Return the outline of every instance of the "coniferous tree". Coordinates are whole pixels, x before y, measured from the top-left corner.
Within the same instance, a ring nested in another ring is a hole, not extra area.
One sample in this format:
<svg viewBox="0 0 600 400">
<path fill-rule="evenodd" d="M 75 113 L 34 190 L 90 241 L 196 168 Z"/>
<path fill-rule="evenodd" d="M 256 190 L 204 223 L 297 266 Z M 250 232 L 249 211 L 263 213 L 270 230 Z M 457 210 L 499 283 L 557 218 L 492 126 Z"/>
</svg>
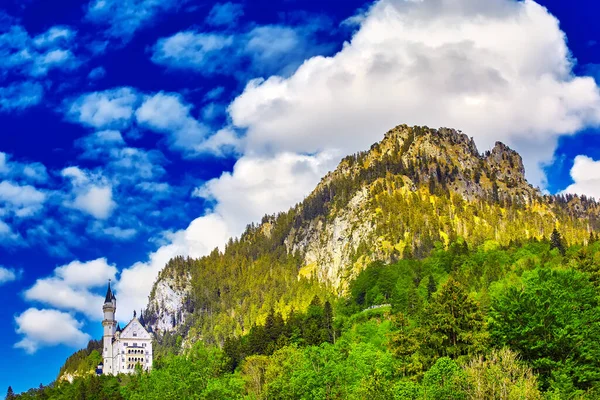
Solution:
<svg viewBox="0 0 600 400">
<path fill-rule="evenodd" d="M 333 316 L 333 309 L 329 301 L 326 301 L 324 305 L 323 312 L 323 324 L 324 336 L 326 342 L 333 343 L 334 339 Z"/>
<path fill-rule="evenodd" d="M 16 398 L 16 397 L 13 390 L 11 386 L 9 386 L 7 392 L 6 396 L 6 400 L 12 400 Z"/>
<path fill-rule="evenodd" d="M 427 292 L 428 300 L 430 300 L 432 295 L 436 292 L 437 288 L 436 282 L 435 281 L 433 277 L 433 275 L 429 275 L 429 278 L 427 286 Z"/>
<path fill-rule="evenodd" d="M 566 250 L 564 245 L 562 236 L 556 228 L 555 227 L 551 235 L 550 242 L 551 249 L 558 249 L 561 254 L 564 255 Z"/>
<path fill-rule="evenodd" d="M 452 358 L 473 354 L 482 349 L 488 340 L 483 315 L 477 303 L 469 294 L 462 284 L 451 276 L 432 297 L 432 301 L 426 311 L 427 317 L 425 323 L 430 333 L 428 340 L 430 347 L 437 356 L 448 356 Z"/>
</svg>

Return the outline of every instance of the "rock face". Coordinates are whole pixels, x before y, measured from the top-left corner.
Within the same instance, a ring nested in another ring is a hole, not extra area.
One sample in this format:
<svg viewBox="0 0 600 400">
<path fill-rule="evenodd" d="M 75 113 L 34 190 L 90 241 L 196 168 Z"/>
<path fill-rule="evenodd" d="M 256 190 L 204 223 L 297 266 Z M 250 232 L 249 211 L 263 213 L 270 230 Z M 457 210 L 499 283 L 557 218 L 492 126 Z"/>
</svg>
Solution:
<svg viewBox="0 0 600 400">
<path fill-rule="evenodd" d="M 306 276 L 315 275 L 319 281 L 326 282 L 337 291 L 343 291 L 349 277 L 345 267 L 352 264 L 351 257 L 361 242 L 369 241 L 373 232 L 373 225 L 365 210 L 361 207 L 367 196 L 367 190 L 361 190 L 351 199 L 345 212 L 335 216 L 332 222 L 326 223 L 321 220 L 312 220 L 306 228 L 292 231 L 286 240 L 286 247 L 289 253 L 299 252 L 304 255 L 304 268 L 300 272 Z"/>
<path fill-rule="evenodd" d="M 155 288 L 154 295 L 149 304 L 149 310 L 155 313 L 155 319 L 151 325 L 153 330 L 162 332 L 173 331 L 177 325 L 185 322 L 186 313 L 185 308 L 185 301 L 188 297 L 190 290 L 190 285 L 176 285 L 173 278 L 166 278 L 157 281 Z"/>
<path fill-rule="evenodd" d="M 185 264 L 185 260 L 179 257 L 170 261 L 170 262 L 160 274 L 152 290 L 147 308 L 144 317 L 148 326 L 155 332 L 162 333 L 175 331 L 177 327 L 185 322 L 186 318 L 189 314 L 189 303 L 191 287 L 191 275 L 180 266 Z"/>
<path fill-rule="evenodd" d="M 339 295 L 345 292 L 351 279 L 369 263 L 376 260 L 390 261 L 407 256 L 425 256 L 433 247 L 435 242 L 445 245 L 460 235 L 475 246 L 490 238 L 502 243 L 526 238 L 548 236 L 558 221 L 565 225 L 565 232 L 571 240 L 583 241 L 588 237 L 590 228 L 600 228 L 600 208 L 595 201 L 576 197 L 545 196 L 526 182 L 522 158 L 503 143 L 498 143 L 488 152 L 480 154 L 472 138 L 456 130 L 443 128 L 437 130 L 401 125 L 386 133 L 383 140 L 365 151 L 344 158 L 336 169 L 326 175 L 312 193 L 300 204 L 290 210 L 279 224 L 275 216 L 265 217 L 259 227 L 242 236 L 249 248 L 253 246 L 252 237 L 283 235 L 282 245 L 287 253 L 302 259 L 297 278 L 315 278 Z M 161 273 L 150 296 L 147 321 L 153 329 L 161 332 L 172 331 L 185 322 L 194 307 L 190 307 L 192 265 L 179 258 L 169 263 Z M 235 318 L 240 301 L 231 303 L 220 316 L 243 330 Z M 196 313 L 211 309 L 203 304 L 195 304 Z M 235 254 L 221 256 L 234 259 Z M 246 326 L 257 321 L 244 321 Z M 225 286 L 224 291 L 230 294 L 230 288 Z"/>
</svg>

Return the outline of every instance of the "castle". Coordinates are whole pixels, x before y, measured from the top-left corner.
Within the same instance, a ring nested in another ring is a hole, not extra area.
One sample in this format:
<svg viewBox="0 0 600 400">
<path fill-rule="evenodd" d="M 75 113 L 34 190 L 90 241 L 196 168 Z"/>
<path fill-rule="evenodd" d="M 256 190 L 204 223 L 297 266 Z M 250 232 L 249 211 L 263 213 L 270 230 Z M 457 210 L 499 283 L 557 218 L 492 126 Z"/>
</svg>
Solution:
<svg viewBox="0 0 600 400">
<path fill-rule="evenodd" d="M 143 316 L 138 319 L 135 313 L 131 321 L 122 330 L 115 319 L 116 307 L 116 298 L 111 289 L 109 280 L 108 287 L 103 308 L 104 317 L 102 324 L 104 329 L 103 340 L 103 349 L 102 354 L 103 362 L 98 367 L 97 374 L 116 375 L 120 373 L 133 373 L 138 365 L 144 370 L 148 370 L 152 368 L 153 357 L 152 346 L 152 334 L 144 327 Z"/>
</svg>

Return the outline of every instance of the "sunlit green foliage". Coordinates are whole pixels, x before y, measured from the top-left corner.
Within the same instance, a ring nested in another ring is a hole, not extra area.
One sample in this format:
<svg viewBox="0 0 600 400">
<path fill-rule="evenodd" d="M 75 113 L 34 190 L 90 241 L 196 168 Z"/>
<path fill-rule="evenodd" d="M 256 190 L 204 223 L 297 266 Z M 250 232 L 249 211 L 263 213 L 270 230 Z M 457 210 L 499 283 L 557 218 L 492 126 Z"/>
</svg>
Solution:
<svg viewBox="0 0 600 400">
<path fill-rule="evenodd" d="M 75 379 L 73 383 L 61 382 L 13 396 L 17 399 L 383 399 L 474 399 L 529 400 L 574 398 L 595 399 L 600 388 L 600 306 L 596 281 L 600 242 L 565 247 L 565 256 L 548 241 L 531 241 L 524 244 L 503 247 L 490 241 L 471 249 L 459 240 L 447 250 L 440 248 L 423 260 L 402 260 L 394 264 L 375 263 L 362 272 L 350 286 L 349 295 L 334 304 L 315 296 L 304 309 L 290 312 L 285 319 L 279 311 L 269 310 L 263 324 L 255 325 L 245 335 L 228 337 L 223 347 L 198 342 L 188 349 L 159 358 L 150 374 L 141 371 L 131 376 L 106 377 L 86 376 Z"/>
</svg>

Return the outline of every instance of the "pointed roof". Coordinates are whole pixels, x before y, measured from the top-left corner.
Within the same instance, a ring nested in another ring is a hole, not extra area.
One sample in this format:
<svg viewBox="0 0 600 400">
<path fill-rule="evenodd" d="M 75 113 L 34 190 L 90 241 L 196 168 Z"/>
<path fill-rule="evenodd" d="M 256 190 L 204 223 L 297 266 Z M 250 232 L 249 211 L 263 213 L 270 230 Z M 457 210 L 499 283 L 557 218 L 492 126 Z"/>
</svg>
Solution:
<svg viewBox="0 0 600 400">
<path fill-rule="evenodd" d="M 110 282 L 110 280 L 109 280 L 107 292 L 105 298 L 105 303 L 108 303 L 112 301 L 115 297 L 111 289 Z"/>
</svg>

